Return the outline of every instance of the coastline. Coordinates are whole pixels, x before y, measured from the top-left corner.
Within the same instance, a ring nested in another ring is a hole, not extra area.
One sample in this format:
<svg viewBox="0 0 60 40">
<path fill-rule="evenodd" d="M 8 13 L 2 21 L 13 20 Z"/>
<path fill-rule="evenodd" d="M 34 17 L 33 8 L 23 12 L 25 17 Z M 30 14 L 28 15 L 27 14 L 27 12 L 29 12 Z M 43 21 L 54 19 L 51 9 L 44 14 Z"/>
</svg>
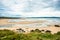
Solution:
<svg viewBox="0 0 60 40">
<path fill-rule="evenodd" d="M 21 28 L 22 29 L 27 33 L 29 33 L 31 30 L 35 30 L 35 29 L 44 30 L 46 31 L 46 30 L 50 30 L 52 34 L 57 33 L 58 31 L 60 31 L 60 27 L 55 27 L 54 25 L 56 24 L 51 23 L 51 25 L 47 25 L 48 27 L 45 26 L 44 28 L 44 25 L 42 27 L 38 27 L 41 26 L 39 23 L 44 23 L 44 22 L 47 22 L 46 20 L 37 20 L 37 21 L 20 21 L 20 22 L 11 22 L 7 20 L 10 20 L 10 19 L 2 19 L 0 20 L 0 25 L 9 25 L 9 24 L 15 24 L 15 25 L 13 25 L 13 27 L 6 27 L 6 28 L 4 28 L 2 27 L 2 28 L 0 28 L 0 30 L 3 30 L 3 29 L 8 29 L 8 30 L 16 31 L 17 32 L 18 30 L 17 29 Z M 34 24 L 34 27 L 29 27 L 31 25 L 32 26 L 32 24 Z M 30 24 L 29 26 L 24 26 L 24 24 L 26 25 L 27 24 L 27 25 Z M 36 25 L 35 23 L 37 23 L 37 27 L 35 27 Z M 23 24 L 23 26 L 20 26 L 21 24 Z M 19 25 L 16 25 L 16 24 L 19 24 Z M 21 20 L 20 18 L 19 20 Z M 59 23 L 58 25 L 60 25 Z M 39 24 L 39 25 L 38 25 Z"/>
</svg>

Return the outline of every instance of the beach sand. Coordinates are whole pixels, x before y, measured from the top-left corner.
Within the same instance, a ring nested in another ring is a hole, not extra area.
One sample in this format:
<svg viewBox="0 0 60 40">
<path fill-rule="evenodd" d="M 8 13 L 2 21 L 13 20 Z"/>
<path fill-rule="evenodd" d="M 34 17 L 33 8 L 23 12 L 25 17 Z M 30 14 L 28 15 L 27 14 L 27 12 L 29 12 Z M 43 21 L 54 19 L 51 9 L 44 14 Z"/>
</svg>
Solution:
<svg viewBox="0 0 60 40">
<path fill-rule="evenodd" d="M 13 27 L 4 27 L 0 28 L 0 30 L 6 29 L 14 31 L 18 31 L 16 29 L 22 28 L 22 29 L 26 31 L 26 33 L 29 33 L 31 29 L 32 30 L 38 29 L 41 30 L 46 30 L 44 31 L 49 30 L 52 32 L 50 33 L 58 33 L 56 32 L 60 31 L 60 27 L 55 27 L 54 24 L 50 23 L 52 24 L 47 26 L 49 27 L 44 27 L 46 26 L 42 27 L 37 26 L 39 27 L 26 27 L 14 25 Z M 0 25 L 4 25 L 13 24 L 24 24 L 22 25 L 26 24 L 29 25 L 27 24 L 31 24 L 31 25 L 35 23 L 39 24 L 40 23 L 46 22 L 46 20 L 44 21 L 39 20 L 35 21 L 25 21 L 15 22 L 11 22 L 7 21 L 11 19 L 9 19 L 0 19 Z M 20 20 L 21 20 L 21 19 L 20 18 Z"/>
</svg>

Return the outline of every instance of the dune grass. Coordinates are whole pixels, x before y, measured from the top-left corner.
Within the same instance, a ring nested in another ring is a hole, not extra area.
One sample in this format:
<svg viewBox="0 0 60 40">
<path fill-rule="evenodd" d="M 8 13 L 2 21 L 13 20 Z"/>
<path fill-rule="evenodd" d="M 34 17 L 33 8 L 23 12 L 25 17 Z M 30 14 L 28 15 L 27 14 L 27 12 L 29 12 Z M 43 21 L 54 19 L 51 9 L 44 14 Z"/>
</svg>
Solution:
<svg viewBox="0 0 60 40">
<path fill-rule="evenodd" d="M 42 33 L 41 31 L 39 32 L 40 31 L 36 29 L 35 31 L 31 31 L 31 32 L 26 34 L 22 33 L 12 32 L 14 31 L 8 30 L 4 29 L 6 30 L 0 30 L 0 40 L 60 40 L 60 32 L 58 32 L 54 34 L 52 34 L 48 32 Z"/>
</svg>

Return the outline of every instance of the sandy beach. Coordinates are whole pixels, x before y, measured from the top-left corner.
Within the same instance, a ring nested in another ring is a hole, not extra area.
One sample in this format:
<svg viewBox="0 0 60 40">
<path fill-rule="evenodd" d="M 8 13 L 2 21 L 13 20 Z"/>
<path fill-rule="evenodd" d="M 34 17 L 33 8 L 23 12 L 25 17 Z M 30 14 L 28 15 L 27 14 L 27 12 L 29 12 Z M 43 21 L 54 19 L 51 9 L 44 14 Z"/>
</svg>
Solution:
<svg viewBox="0 0 60 40">
<path fill-rule="evenodd" d="M 49 24 L 46 24 L 47 20 L 46 22 L 46 20 L 42 20 L 30 21 L 19 21 L 15 22 L 15 20 L 11 22 L 11 19 L 0 19 L 0 30 L 6 29 L 14 31 L 18 31 L 15 29 L 19 29 L 20 28 L 24 30 L 25 31 L 27 32 L 25 33 L 29 33 L 31 29 L 32 30 L 38 29 L 41 30 L 46 30 L 44 31 L 49 30 L 52 32 L 50 33 L 55 33 L 59 31 L 60 31 L 60 27 L 55 27 L 53 23 Z M 19 20 L 21 20 L 20 18 Z M 44 22 L 45 24 L 43 24 Z M 13 20 L 13 19 L 12 18 L 12 20 Z M 7 27 L 7 25 L 8 25 L 8 26 Z"/>
</svg>

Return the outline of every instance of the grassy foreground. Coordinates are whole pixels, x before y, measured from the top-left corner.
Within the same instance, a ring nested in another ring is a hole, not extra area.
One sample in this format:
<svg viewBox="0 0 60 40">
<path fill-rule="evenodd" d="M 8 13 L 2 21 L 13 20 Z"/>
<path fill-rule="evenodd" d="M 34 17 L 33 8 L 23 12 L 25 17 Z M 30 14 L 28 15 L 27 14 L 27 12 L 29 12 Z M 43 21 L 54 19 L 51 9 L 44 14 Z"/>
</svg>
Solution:
<svg viewBox="0 0 60 40">
<path fill-rule="evenodd" d="M 10 30 L 5 30 L 7 29 L 3 30 L 0 30 L 0 40 L 60 40 L 60 32 L 58 32 L 54 34 L 52 34 L 49 32 L 42 33 L 42 32 L 37 30 L 33 31 L 33 29 L 30 33 L 24 34 L 25 33 L 20 33 L 14 32 Z"/>
</svg>

